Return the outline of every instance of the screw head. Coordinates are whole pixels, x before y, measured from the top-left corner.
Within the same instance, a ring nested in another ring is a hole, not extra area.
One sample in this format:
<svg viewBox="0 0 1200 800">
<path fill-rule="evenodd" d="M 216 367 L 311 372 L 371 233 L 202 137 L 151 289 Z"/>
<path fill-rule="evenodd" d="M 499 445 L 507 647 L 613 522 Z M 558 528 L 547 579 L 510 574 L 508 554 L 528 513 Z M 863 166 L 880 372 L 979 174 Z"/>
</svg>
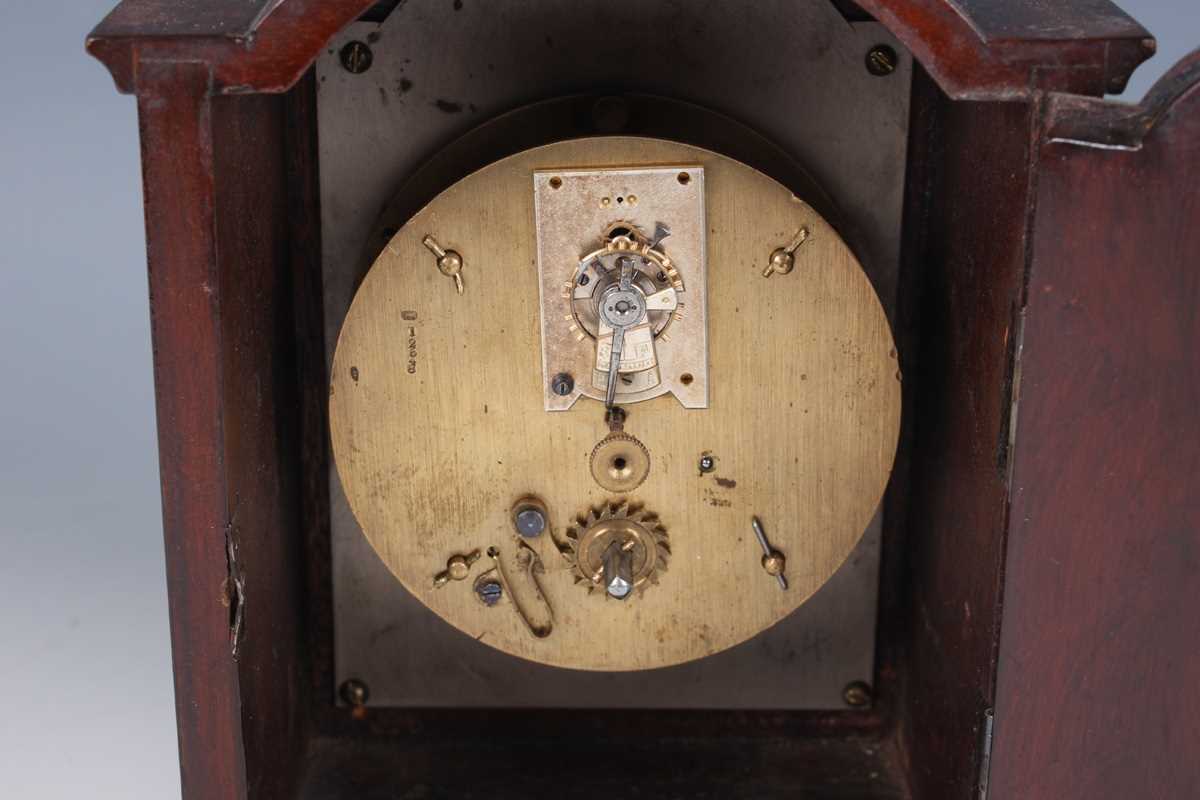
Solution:
<svg viewBox="0 0 1200 800">
<path fill-rule="evenodd" d="M 770 576 L 777 576 L 782 574 L 785 569 L 786 559 L 781 553 L 774 551 L 769 555 L 764 555 L 761 562 L 764 569 Z"/>
<path fill-rule="evenodd" d="M 525 507 L 518 510 L 514 518 L 516 530 L 522 536 L 528 538 L 534 538 L 541 535 L 545 531 L 546 525 L 546 517 L 540 509 L 532 507 Z"/>
<path fill-rule="evenodd" d="M 503 591 L 501 584 L 496 579 L 484 579 L 476 584 L 475 589 L 477 596 L 484 605 L 490 607 L 494 606 L 502 599 Z"/>
<path fill-rule="evenodd" d="M 339 693 L 343 701 L 350 706 L 359 707 L 364 706 L 367 702 L 369 698 L 369 690 L 366 684 L 360 680 L 351 678 L 345 681 L 340 688 Z"/>
<path fill-rule="evenodd" d="M 552 378 L 551 385 L 551 389 L 554 394 L 561 396 L 567 396 L 574 390 L 574 381 L 573 376 L 568 373 L 559 373 Z"/>
<path fill-rule="evenodd" d="M 706 454 L 701 456 L 699 463 L 699 470 L 703 473 L 711 473 L 715 468 L 715 458 L 711 455 Z"/>
<path fill-rule="evenodd" d="M 849 706 L 855 708 L 864 708 L 870 706 L 873 700 L 872 689 L 868 683 L 861 681 L 856 681 L 847 685 L 843 692 L 843 698 L 845 703 Z"/>
<path fill-rule="evenodd" d="M 613 599 L 623 600 L 630 596 L 633 590 L 633 584 L 624 578 L 619 576 L 615 576 L 606 584 L 606 591 Z"/>
<path fill-rule="evenodd" d="M 868 72 L 872 75 L 880 77 L 892 74 L 898 66 L 898 57 L 896 52 L 891 46 L 884 44 L 874 46 L 866 55 L 866 65 Z"/>
<path fill-rule="evenodd" d="M 366 43 L 356 40 L 348 43 L 342 48 L 339 55 L 342 66 L 349 72 L 353 74 L 360 74 L 365 72 L 371 67 L 373 60 L 373 53 Z"/>
<path fill-rule="evenodd" d="M 580 275 L 578 282 L 579 286 L 587 286 L 591 280 L 590 276 L 585 273 Z"/>
</svg>

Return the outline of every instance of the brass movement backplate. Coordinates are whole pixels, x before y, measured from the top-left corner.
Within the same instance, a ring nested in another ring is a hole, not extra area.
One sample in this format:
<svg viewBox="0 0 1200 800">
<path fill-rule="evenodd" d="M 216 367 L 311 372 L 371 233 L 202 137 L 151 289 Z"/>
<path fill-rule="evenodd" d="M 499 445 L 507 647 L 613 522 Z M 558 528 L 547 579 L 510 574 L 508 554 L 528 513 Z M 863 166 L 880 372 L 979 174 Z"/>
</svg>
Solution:
<svg viewBox="0 0 1200 800">
<path fill-rule="evenodd" d="M 490 647 L 543 664 L 600 671 L 642 670 L 705 658 L 739 644 L 781 621 L 815 593 L 850 555 L 874 516 L 888 478 L 897 441 L 901 400 L 898 362 L 885 314 L 857 260 L 830 225 L 800 198 L 765 176 L 730 158 L 682 144 L 631 137 L 605 137 L 550 144 L 498 161 L 445 190 L 396 232 L 364 279 L 342 327 L 331 371 L 330 417 L 334 459 L 351 507 L 374 551 L 407 589 L 441 618 Z M 684 343 L 691 386 L 707 373 L 707 400 L 682 403 L 671 393 L 607 400 L 589 388 L 566 410 L 547 411 L 547 387 L 557 372 L 572 370 L 578 387 L 604 358 L 590 341 L 570 367 L 543 362 L 546 289 L 562 284 L 607 243 L 617 245 L 591 278 L 606 286 L 603 296 L 587 298 L 600 309 L 612 297 L 614 331 L 628 319 L 626 338 L 648 323 L 664 288 L 681 281 L 687 297 L 707 279 L 707 329 L 670 328 L 672 345 Z M 539 272 L 534 181 L 564 190 L 571 174 L 599 183 L 618 175 L 623 196 L 640 191 L 645 217 L 632 220 L 596 195 L 585 223 L 554 225 L 543 254 L 562 253 Z M 670 165 L 673 186 L 687 192 L 703 181 L 703 213 L 676 213 L 633 179 L 653 180 L 656 165 Z M 789 274 L 763 279 L 763 263 L 801 227 L 810 232 Z M 454 555 L 483 552 L 474 569 L 494 569 L 495 581 L 441 579 Z M 430 236 L 467 266 L 463 293 L 436 265 L 426 242 Z M 524 496 L 539 500 L 515 530 L 513 507 Z M 773 557 L 768 559 L 750 526 L 755 517 L 764 525 Z M 661 228 L 660 222 L 686 231 L 678 248 Z M 640 482 L 607 484 L 637 466 Z M 656 254 L 679 253 L 677 276 Z M 686 240 L 696 219 L 704 219 L 705 235 Z"/>
</svg>

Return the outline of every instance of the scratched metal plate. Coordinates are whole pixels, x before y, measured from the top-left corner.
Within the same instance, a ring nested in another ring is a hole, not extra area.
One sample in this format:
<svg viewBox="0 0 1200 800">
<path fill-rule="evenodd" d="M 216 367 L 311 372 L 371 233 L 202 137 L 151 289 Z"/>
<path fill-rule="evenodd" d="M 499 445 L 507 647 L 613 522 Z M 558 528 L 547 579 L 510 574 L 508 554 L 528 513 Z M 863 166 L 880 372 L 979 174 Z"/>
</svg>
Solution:
<svg viewBox="0 0 1200 800">
<path fill-rule="evenodd" d="M 636 0 L 517 0 L 501 3 L 407 0 L 383 24 L 355 23 L 334 38 L 317 64 L 326 345 L 329 359 L 361 273 L 363 257 L 382 211 L 408 176 L 439 149 L 495 115 L 533 101 L 605 87 L 683 99 L 724 112 L 764 134 L 806 167 L 836 201 L 850 229 L 846 231 L 891 317 L 895 299 L 912 61 L 897 42 L 876 23 L 847 23 L 826 0 L 770 0 L 703 4 Z M 846 683 L 872 679 L 881 523 L 878 515 L 843 568 L 800 610 L 749 642 L 701 661 L 643 673 L 587 673 L 548 667 L 509 656 L 473 640 L 439 619 L 397 583 L 364 537 L 331 470 L 335 679 L 359 678 L 369 685 L 373 706 L 599 707 L 840 709 Z M 870 76 L 864 67 L 864 54 L 877 43 L 890 43 L 901 55 L 898 71 L 887 79 Z M 370 71 L 354 76 L 340 67 L 337 51 L 350 40 L 368 41 L 375 57 Z"/>
</svg>

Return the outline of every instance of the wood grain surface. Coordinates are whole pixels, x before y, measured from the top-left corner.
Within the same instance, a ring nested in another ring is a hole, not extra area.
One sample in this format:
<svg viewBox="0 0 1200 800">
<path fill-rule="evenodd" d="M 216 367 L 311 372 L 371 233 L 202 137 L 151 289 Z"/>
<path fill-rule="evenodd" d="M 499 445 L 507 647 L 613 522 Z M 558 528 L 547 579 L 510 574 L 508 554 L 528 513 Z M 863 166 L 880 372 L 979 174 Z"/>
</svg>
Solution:
<svg viewBox="0 0 1200 800">
<path fill-rule="evenodd" d="M 1025 328 L 1012 485 L 1013 494 L 996 694 L 996 740 L 989 797 L 1001 800 L 1066 798 L 1171 800 L 1200 797 L 1200 486 L 1200 194 L 1200 50 L 1167 75 L 1140 108 L 1111 103 L 1081 109 L 1073 97 L 1052 98 L 1052 126 L 1037 152 L 1040 173 Z M 1130 131 L 1129 118 L 1139 119 L 1138 136 L 1110 145 L 1113 131 Z"/>
<path fill-rule="evenodd" d="M 551 664 L 588 669 L 635 669 L 668 665 L 704 656 L 741 642 L 787 615 L 824 583 L 849 554 L 878 506 L 894 457 L 899 421 L 900 378 L 897 357 L 882 309 L 857 261 L 829 226 L 781 186 L 737 162 L 694 148 L 651 140 L 608 138 L 551 145 L 506 159 L 451 187 L 400 231 L 364 280 L 343 328 L 332 368 L 330 415 L 335 460 L 352 507 L 375 549 L 405 586 L 449 622 L 505 652 Z M 433 577 L 453 554 L 498 547 L 507 576 L 517 575 L 517 542 L 508 520 L 509 507 L 522 494 L 539 495 L 548 505 L 555 536 L 588 508 L 615 498 L 594 483 L 587 468 L 591 448 L 607 433 L 602 404 L 584 399 L 568 412 L 543 412 L 531 176 L 540 167 L 566 165 L 603 166 L 695 162 L 706 169 L 709 223 L 710 409 L 687 410 L 669 396 L 630 406 L 626 431 L 642 439 L 653 458 L 650 478 L 630 498 L 659 514 L 671 538 L 671 566 L 658 585 L 622 604 L 573 584 L 569 567 L 546 536 L 534 541 L 546 571 L 540 582 L 555 617 L 551 636 L 533 638 L 510 603 L 487 609 L 471 592 L 472 579 L 488 565 L 484 556 L 468 580 L 434 589 Z M 803 224 L 813 232 L 791 275 L 762 278 L 765 259 Z M 750 516 L 761 516 L 772 544 L 788 556 L 788 591 L 763 572 Z M 420 241 L 427 233 L 464 255 L 466 292 L 460 296 Z M 702 453 L 713 453 L 717 470 L 704 476 L 697 466 Z"/>
</svg>

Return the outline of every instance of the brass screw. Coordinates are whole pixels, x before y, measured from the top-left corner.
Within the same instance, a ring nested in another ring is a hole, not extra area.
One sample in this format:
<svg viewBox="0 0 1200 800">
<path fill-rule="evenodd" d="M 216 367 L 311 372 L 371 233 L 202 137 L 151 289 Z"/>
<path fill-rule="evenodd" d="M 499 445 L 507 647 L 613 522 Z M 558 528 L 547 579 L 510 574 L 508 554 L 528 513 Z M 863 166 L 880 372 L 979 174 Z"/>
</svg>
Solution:
<svg viewBox="0 0 1200 800">
<path fill-rule="evenodd" d="M 843 692 L 843 698 L 845 703 L 849 706 L 855 708 L 864 708 L 870 706 L 873 700 L 872 691 L 870 685 L 862 681 L 856 681 L 847 685 Z"/>
<path fill-rule="evenodd" d="M 898 58 L 895 50 L 888 45 L 881 44 L 871 48 L 866 57 L 866 64 L 868 72 L 872 75 L 879 77 L 891 75 L 896 69 L 898 65 Z"/>
<path fill-rule="evenodd" d="M 363 42 L 355 40 L 348 43 L 340 50 L 340 61 L 344 68 L 352 74 L 360 74 L 365 72 L 371 67 L 373 60 L 373 54 L 368 45 Z"/>
<path fill-rule="evenodd" d="M 354 707 L 362 707 L 367 703 L 370 694 L 367 685 L 359 679 L 348 679 L 340 686 L 340 695 L 343 701 L 347 704 Z"/>
</svg>

